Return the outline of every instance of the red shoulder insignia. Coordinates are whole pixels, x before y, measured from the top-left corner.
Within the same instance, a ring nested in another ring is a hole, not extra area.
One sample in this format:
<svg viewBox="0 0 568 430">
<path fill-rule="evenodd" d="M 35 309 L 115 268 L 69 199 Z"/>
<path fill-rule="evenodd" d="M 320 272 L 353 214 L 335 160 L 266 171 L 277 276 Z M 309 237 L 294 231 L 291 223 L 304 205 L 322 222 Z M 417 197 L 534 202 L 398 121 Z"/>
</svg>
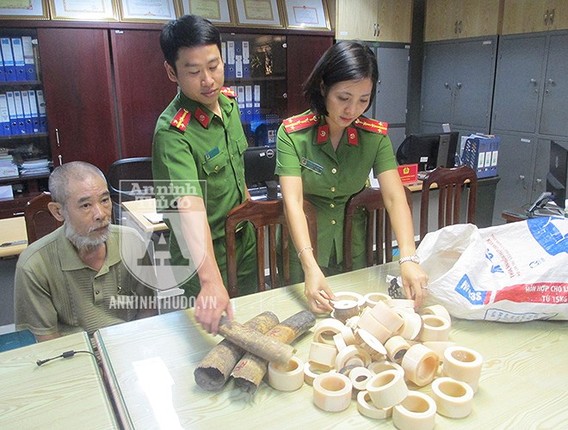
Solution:
<svg viewBox="0 0 568 430">
<path fill-rule="evenodd" d="M 386 135 L 388 128 L 388 123 L 383 121 L 379 121 L 361 116 L 354 121 L 354 125 L 357 127 L 370 132 L 378 133 Z"/>
<path fill-rule="evenodd" d="M 283 120 L 283 125 L 287 133 L 289 133 L 315 126 L 319 123 L 319 115 L 312 113 L 304 115 L 291 117 Z"/>
<path fill-rule="evenodd" d="M 220 91 L 221 93 L 227 97 L 232 98 L 236 98 L 237 96 L 237 95 L 231 88 L 227 87 L 222 87 Z"/>
<path fill-rule="evenodd" d="M 182 131 L 185 131 L 191 117 L 191 113 L 187 110 L 183 108 L 180 108 L 172 120 L 170 124 L 175 127 Z"/>
</svg>

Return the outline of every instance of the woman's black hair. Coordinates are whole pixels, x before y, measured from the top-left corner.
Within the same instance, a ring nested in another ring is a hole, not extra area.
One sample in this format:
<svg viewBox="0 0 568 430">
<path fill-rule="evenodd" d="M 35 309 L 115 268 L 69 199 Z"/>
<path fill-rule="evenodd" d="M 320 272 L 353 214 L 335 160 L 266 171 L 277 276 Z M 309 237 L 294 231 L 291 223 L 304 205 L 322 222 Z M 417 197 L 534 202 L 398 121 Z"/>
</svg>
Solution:
<svg viewBox="0 0 568 430">
<path fill-rule="evenodd" d="M 328 114 L 325 104 L 325 96 L 331 87 L 339 82 L 369 78 L 373 84 L 369 105 L 373 103 L 376 92 L 376 88 L 379 76 L 376 56 L 369 47 L 359 42 L 349 41 L 343 41 L 335 44 L 324 53 L 303 85 L 303 93 L 312 110 L 318 114 L 323 115 Z"/>
<path fill-rule="evenodd" d="M 177 59 L 179 49 L 185 47 L 192 47 L 216 44 L 221 53 L 221 38 L 219 30 L 208 20 L 196 15 L 185 15 L 176 20 L 171 21 L 164 26 L 161 32 L 160 39 L 160 45 L 167 63 L 176 70 L 175 63 Z"/>
</svg>

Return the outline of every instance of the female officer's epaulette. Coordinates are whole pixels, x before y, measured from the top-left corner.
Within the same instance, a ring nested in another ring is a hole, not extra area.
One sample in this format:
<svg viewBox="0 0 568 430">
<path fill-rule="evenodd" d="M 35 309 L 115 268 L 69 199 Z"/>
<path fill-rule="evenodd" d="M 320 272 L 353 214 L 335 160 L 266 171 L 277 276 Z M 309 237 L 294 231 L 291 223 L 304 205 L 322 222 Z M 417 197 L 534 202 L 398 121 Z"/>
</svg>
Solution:
<svg viewBox="0 0 568 430">
<path fill-rule="evenodd" d="M 181 131 L 185 131 L 189 122 L 191 117 L 191 113 L 187 110 L 183 108 L 180 108 L 170 123 L 173 126 Z"/>
<path fill-rule="evenodd" d="M 388 123 L 383 121 L 379 121 L 361 116 L 354 121 L 354 125 L 357 127 L 370 132 L 378 133 L 386 135 L 388 128 Z"/>
<path fill-rule="evenodd" d="M 232 98 L 236 98 L 237 96 L 237 95 L 231 88 L 227 87 L 222 87 L 220 90 L 221 93 L 227 97 Z"/>
<path fill-rule="evenodd" d="M 309 114 L 291 117 L 283 120 L 283 125 L 287 133 L 289 133 L 315 126 L 319 123 L 319 115 L 312 113 Z"/>
</svg>

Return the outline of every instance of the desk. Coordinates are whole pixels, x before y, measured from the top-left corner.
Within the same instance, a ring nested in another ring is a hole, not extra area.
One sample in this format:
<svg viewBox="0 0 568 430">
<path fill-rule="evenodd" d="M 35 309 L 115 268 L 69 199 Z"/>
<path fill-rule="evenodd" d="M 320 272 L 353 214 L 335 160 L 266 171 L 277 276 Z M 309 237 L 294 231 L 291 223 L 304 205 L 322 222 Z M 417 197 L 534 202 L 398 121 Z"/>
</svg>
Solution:
<svg viewBox="0 0 568 430">
<path fill-rule="evenodd" d="M 0 257 L 17 256 L 27 247 L 27 233 L 25 220 L 23 216 L 0 219 L 0 244 L 17 242 L 15 245 L 4 246 L 0 246 Z M 23 244 L 22 241 L 26 241 Z"/>
<path fill-rule="evenodd" d="M 159 232 L 168 230 L 167 226 L 164 222 L 154 223 L 150 222 L 144 215 L 149 213 L 156 214 L 156 202 L 154 198 L 146 199 L 122 202 L 122 205 L 126 210 L 124 214 L 134 220 L 135 224 L 145 232 Z"/>
<path fill-rule="evenodd" d="M 2 385 L 0 392 L 0 428 L 7 429 L 23 428 L 28 429 L 66 428 L 71 429 L 110 429 L 119 428 L 94 357 L 89 354 L 78 354 L 71 358 L 54 360 L 40 367 L 36 366 L 36 360 L 56 356 L 67 350 L 92 350 L 86 333 L 77 333 L 60 338 L 1 353 L 0 354 L 0 378 Z"/>
<path fill-rule="evenodd" d="M 121 409 L 121 420 L 125 428 L 154 429 L 165 423 L 163 428 L 185 428 L 210 430 L 214 428 L 288 429 L 311 428 L 357 429 L 368 428 L 394 429 L 392 420 L 374 421 L 359 415 L 354 401 L 343 413 L 325 413 L 312 404 L 312 387 L 305 385 L 298 391 L 290 393 L 277 392 L 263 382 L 253 397 L 244 394 L 230 381 L 221 392 L 214 393 L 203 391 L 194 382 L 193 371 L 202 358 L 221 338 L 210 337 L 196 326 L 190 309 L 101 329 L 94 335 L 102 355 L 104 369 L 111 382 L 114 397 Z M 511 429 L 560 428 L 568 422 L 568 367 L 565 360 L 568 355 L 568 322 L 535 322 L 512 324 L 454 319 L 450 338 L 456 343 L 477 350 L 485 359 L 479 389 L 474 400 L 474 410 L 469 417 L 458 421 L 436 415 L 436 429 Z M 304 308 L 303 284 L 233 299 L 237 321 L 243 322 L 263 311 L 272 310 L 282 320 Z M 390 263 L 328 278 L 333 291 L 352 291 L 362 293 L 387 290 L 385 276 L 398 274 L 398 264 Z M 156 394 L 150 390 L 144 391 L 135 369 L 143 363 L 154 363 L 161 372 L 160 378 L 171 382 L 161 386 L 160 403 L 149 401 Z M 313 332 L 309 332 L 294 343 L 300 359 L 307 360 Z"/>
</svg>

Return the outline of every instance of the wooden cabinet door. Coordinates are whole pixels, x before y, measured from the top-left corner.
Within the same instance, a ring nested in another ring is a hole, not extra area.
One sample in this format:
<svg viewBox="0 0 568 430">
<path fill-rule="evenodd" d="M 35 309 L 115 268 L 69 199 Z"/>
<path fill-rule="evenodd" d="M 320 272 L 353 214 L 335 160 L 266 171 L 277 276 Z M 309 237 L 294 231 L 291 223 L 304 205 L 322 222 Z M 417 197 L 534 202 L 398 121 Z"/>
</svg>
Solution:
<svg viewBox="0 0 568 430">
<path fill-rule="evenodd" d="M 287 116 L 295 115 L 304 111 L 309 107 L 303 95 L 302 85 L 308 77 L 316 63 L 323 54 L 333 43 L 333 38 L 330 36 L 311 36 L 295 35 L 289 34 L 287 38 Z M 298 61 L 299 57 L 303 60 Z"/>
<path fill-rule="evenodd" d="M 425 14 L 425 30 L 424 41 L 431 41 L 453 39 L 457 37 L 457 19 L 455 11 L 455 2 L 452 0 L 427 0 Z"/>
<path fill-rule="evenodd" d="M 157 118 L 173 98 L 177 90 L 176 85 L 167 78 L 164 66 L 164 58 L 159 43 L 160 30 L 111 30 L 112 53 L 116 88 L 120 136 L 120 158 L 151 156 L 152 137 Z"/>
<path fill-rule="evenodd" d="M 527 33 L 553 30 L 568 29 L 568 2 L 565 0 L 504 0 L 504 4 L 503 25 L 502 34 L 508 34 Z"/>
<path fill-rule="evenodd" d="M 49 135 L 54 166 L 70 161 L 79 160 L 87 161 L 106 171 L 109 165 L 118 158 L 113 87 L 111 72 L 108 31 L 103 29 L 38 28 L 38 42 L 47 113 Z"/>
<path fill-rule="evenodd" d="M 412 35 L 412 0 L 380 0 L 379 5 L 378 17 L 379 31 L 378 41 L 393 42 L 410 43 Z"/>
<path fill-rule="evenodd" d="M 480 36 L 495 35 L 499 34 L 499 26 L 501 15 L 501 0 L 427 0 L 425 17 L 425 41 L 445 40 L 450 39 L 476 37 Z"/>
<path fill-rule="evenodd" d="M 378 17 L 379 13 L 379 0 L 337 0 L 336 7 L 336 39 L 341 40 L 357 40 L 378 41 L 378 25 L 379 21 Z"/>
</svg>

